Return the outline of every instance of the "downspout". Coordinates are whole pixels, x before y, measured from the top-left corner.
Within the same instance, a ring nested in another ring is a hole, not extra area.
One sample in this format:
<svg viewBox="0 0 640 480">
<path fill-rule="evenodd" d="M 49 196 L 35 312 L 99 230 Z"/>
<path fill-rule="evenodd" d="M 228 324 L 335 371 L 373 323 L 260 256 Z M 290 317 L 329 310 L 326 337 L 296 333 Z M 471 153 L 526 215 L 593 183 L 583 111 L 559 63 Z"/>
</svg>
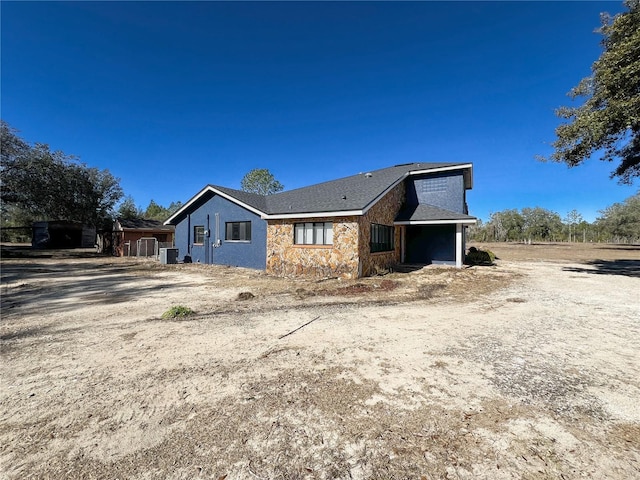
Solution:
<svg viewBox="0 0 640 480">
<path fill-rule="evenodd" d="M 188 214 L 187 219 L 187 252 L 190 256 L 191 254 L 191 223 L 190 214 Z"/>
<path fill-rule="evenodd" d="M 210 250 L 210 240 L 211 236 L 210 227 L 210 217 L 208 213 L 207 215 L 207 224 L 206 228 L 204 241 L 205 243 L 204 248 L 205 246 L 205 264 L 209 264 L 210 262 L 210 257 L 212 256 Z"/>
</svg>

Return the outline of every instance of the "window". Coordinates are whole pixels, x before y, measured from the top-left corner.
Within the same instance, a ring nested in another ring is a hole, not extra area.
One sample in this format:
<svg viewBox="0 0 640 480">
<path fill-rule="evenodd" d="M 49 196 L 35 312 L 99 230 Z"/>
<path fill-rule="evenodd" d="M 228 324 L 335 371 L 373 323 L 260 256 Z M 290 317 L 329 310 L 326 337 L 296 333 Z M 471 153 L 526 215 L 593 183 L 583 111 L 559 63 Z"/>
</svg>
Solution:
<svg viewBox="0 0 640 480">
<path fill-rule="evenodd" d="M 390 251 L 394 250 L 394 226 L 389 226 L 377 224 L 371 224 L 371 233 L 370 250 L 372 253 Z"/>
<path fill-rule="evenodd" d="M 303 245 L 333 245 L 333 224 L 330 222 L 308 222 L 306 223 L 296 223 L 294 227 L 294 244 Z"/>
<path fill-rule="evenodd" d="M 194 239 L 194 244 L 204 244 L 204 226 L 194 226 L 194 233 L 193 237 Z"/>
<path fill-rule="evenodd" d="M 251 221 L 245 221 L 241 222 L 225 222 L 225 241 L 251 241 Z"/>
</svg>

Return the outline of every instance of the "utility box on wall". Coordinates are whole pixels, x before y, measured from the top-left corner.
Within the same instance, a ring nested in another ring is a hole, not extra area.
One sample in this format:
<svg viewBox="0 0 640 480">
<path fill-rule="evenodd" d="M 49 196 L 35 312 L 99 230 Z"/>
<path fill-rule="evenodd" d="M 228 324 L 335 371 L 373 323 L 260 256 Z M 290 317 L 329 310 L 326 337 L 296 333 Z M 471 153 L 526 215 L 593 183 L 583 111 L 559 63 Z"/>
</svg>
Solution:
<svg viewBox="0 0 640 480">
<path fill-rule="evenodd" d="M 178 248 L 160 248 L 159 250 L 160 264 L 178 264 Z"/>
</svg>

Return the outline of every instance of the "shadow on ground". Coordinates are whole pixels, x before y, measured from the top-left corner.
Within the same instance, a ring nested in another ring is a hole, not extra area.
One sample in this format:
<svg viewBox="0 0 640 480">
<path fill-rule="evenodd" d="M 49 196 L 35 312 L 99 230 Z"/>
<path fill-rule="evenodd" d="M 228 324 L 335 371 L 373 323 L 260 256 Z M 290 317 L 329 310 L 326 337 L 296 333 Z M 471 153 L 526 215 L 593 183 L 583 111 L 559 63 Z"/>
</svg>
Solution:
<svg viewBox="0 0 640 480">
<path fill-rule="evenodd" d="M 89 305 L 124 303 L 173 287 L 161 278 L 151 282 L 146 275 L 141 275 L 147 267 L 141 264 L 117 264 L 71 263 L 66 259 L 26 263 L 5 262 L 2 266 L 2 297 L 0 301 L 2 315 L 39 313 L 48 314 L 55 312 L 67 312 Z"/>
<path fill-rule="evenodd" d="M 585 263 L 591 267 L 563 267 L 563 271 L 594 274 L 620 275 L 640 278 L 640 260 L 615 260 L 611 261 L 599 260 L 596 260 Z"/>
</svg>

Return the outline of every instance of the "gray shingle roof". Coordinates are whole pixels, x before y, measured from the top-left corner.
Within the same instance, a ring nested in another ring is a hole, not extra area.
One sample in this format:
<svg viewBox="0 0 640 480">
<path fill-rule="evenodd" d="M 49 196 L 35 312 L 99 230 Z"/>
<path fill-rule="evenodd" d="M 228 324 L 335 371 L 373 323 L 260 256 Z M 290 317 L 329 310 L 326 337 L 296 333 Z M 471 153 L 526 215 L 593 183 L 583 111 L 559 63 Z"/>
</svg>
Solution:
<svg viewBox="0 0 640 480">
<path fill-rule="evenodd" d="M 392 187 L 402 180 L 410 172 L 435 170 L 452 167 L 468 168 L 469 163 L 407 163 L 355 175 L 296 189 L 265 196 L 219 186 L 209 185 L 189 201 L 165 223 L 172 223 L 187 211 L 193 202 L 208 191 L 216 190 L 268 216 L 322 213 L 332 213 L 354 211 L 360 212 L 368 208 Z"/>
<path fill-rule="evenodd" d="M 164 225 L 161 221 L 146 219 L 126 219 L 118 218 L 117 221 L 123 229 L 134 230 L 147 230 L 170 231 L 174 230 L 172 226 L 169 227 Z"/>
<path fill-rule="evenodd" d="M 466 164 L 450 163 L 410 163 L 358 174 L 310 186 L 283 192 L 265 197 L 266 207 L 265 213 L 272 215 L 302 213 L 330 212 L 363 210 L 376 200 L 392 186 L 404 178 L 408 172 L 413 171 L 443 168 Z"/>
<path fill-rule="evenodd" d="M 266 213 L 267 209 L 267 200 L 268 196 L 233 189 L 214 185 L 210 185 L 211 187 L 232 197 L 249 206 Z"/>
<path fill-rule="evenodd" d="M 455 212 L 431 205 L 425 204 L 419 204 L 419 205 L 406 208 L 400 211 L 396 217 L 395 222 L 423 222 L 446 221 L 452 220 L 456 221 L 465 220 L 474 221 L 475 217 Z"/>
</svg>

